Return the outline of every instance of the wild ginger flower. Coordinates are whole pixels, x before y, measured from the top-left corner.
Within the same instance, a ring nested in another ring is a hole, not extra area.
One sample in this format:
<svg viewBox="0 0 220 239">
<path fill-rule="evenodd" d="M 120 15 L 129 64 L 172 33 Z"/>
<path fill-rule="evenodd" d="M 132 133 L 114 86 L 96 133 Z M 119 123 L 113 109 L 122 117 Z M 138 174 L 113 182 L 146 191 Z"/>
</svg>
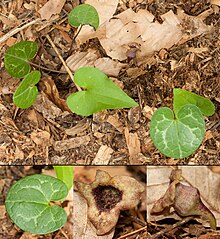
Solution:
<svg viewBox="0 0 220 239">
<path fill-rule="evenodd" d="M 96 179 L 91 184 L 87 184 L 80 182 L 75 182 L 75 185 L 81 195 L 86 199 L 88 206 L 88 217 L 96 229 L 97 235 L 102 235 L 107 233 L 113 229 L 117 222 L 120 214 L 120 210 L 127 210 L 137 206 L 140 200 L 141 195 L 144 191 L 144 186 L 137 181 L 133 178 L 126 176 L 119 176 L 111 177 L 106 171 L 97 170 L 96 175 Z"/>
<path fill-rule="evenodd" d="M 183 217 L 190 216 L 200 216 L 204 220 L 209 221 L 211 229 L 216 230 L 216 220 L 213 214 L 203 203 L 200 197 L 200 194 L 198 189 L 192 186 L 188 186 L 183 184 L 179 182 L 181 177 L 182 171 L 180 170 L 172 170 L 170 177 L 170 184 L 166 192 L 163 197 L 156 201 L 151 210 L 151 214 L 163 214 L 169 212 L 171 207 L 173 207 L 175 211 L 178 215 Z"/>
</svg>

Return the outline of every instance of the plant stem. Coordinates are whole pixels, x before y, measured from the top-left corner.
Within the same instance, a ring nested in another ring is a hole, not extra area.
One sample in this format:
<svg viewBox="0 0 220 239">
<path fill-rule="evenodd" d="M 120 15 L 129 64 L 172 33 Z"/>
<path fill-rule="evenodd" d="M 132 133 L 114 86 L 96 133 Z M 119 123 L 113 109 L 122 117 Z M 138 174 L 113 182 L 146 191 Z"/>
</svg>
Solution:
<svg viewBox="0 0 220 239">
<path fill-rule="evenodd" d="M 58 50 L 52 40 L 48 34 L 47 33 L 46 37 L 50 43 L 54 50 L 57 54 L 62 63 L 70 77 L 74 83 L 76 87 L 78 90 L 79 91 L 81 91 L 81 89 L 74 81 L 73 75 L 66 63 L 63 58 L 60 54 Z"/>
</svg>

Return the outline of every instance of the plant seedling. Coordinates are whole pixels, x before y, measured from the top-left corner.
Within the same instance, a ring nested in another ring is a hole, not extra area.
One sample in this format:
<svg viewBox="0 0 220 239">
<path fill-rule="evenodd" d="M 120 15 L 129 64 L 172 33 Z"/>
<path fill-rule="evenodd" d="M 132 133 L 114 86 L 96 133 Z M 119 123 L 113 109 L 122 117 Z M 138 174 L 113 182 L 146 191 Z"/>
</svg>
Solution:
<svg viewBox="0 0 220 239">
<path fill-rule="evenodd" d="M 81 4 L 76 7 L 69 13 L 68 17 L 68 21 L 70 25 L 77 28 L 78 27 L 81 25 L 90 25 L 94 27 L 97 31 L 97 29 L 99 25 L 99 16 L 97 10 L 92 6 L 88 4 Z"/>
<path fill-rule="evenodd" d="M 81 87 L 86 89 L 84 91 L 80 91 L 70 95 L 67 99 L 67 104 L 71 111 L 77 114 L 84 116 L 88 116 L 105 109 L 123 108 L 135 107 L 139 105 L 132 99 L 122 90 L 115 84 L 102 72 L 98 69 L 93 67 L 82 67 L 75 72 L 74 77 L 74 82 Z"/>
<path fill-rule="evenodd" d="M 14 104 L 20 108 L 25 109 L 29 107 L 33 104 L 36 99 L 38 94 L 38 90 L 36 86 L 35 85 L 40 81 L 41 73 L 38 71 L 32 71 L 32 72 L 27 74 L 16 90 L 13 96 L 13 100 Z"/>
<path fill-rule="evenodd" d="M 7 195 L 5 203 L 6 209 L 10 217 L 15 224 L 20 228 L 25 231 L 29 232 L 33 234 L 46 234 L 57 230 L 61 228 L 66 223 L 67 217 L 64 209 L 54 204 L 53 202 L 60 201 L 64 200 L 73 184 L 73 166 L 56 166 L 55 168 L 58 178 L 46 175 L 37 174 L 25 177 L 16 182 L 10 189 Z"/>
<path fill-rule="evenodd" d="M 174 113 L 170 108 L 164 107 L 160 108 L 156 111 L 152 117 L 150 125 L 150 135 L 153 142 L 157 149 L 166 156 L 179 159 L 186 157 L 192 154 L 200 145 L 204 137 L 205 131 L 205 123 L 203 114 L 206 115 L 210 115 L 214 114 L 215 108 L 212 102 L 205 98 L 184 90 L 178 89 L 174 89 L 174 104 L 173 102 Z"/>
<path fill-rule="evenodd" d="M 33 59 L 38 51 L 38 47 L 36 43 L 31 41 L 24 41 L 17 43 L 7 49 L 6 54 L 5 52 L 4 61 L 5 67 L 8 73 L 12 76 L 18 78 L 22 78 L 29 73 L 31 68 L 29 62 L 29 60 Z"/>
</svg>

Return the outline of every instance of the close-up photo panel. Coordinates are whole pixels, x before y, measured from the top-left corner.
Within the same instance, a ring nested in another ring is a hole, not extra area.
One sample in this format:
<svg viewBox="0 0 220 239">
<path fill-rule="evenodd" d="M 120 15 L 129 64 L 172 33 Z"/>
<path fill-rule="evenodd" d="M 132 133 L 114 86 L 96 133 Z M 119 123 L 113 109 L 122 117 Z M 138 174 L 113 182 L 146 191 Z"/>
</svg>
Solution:
<svg viewBox="0 0 220 239">
<path fill-rule="evenodd" d="M 220 0 L 214 0 L 56 0 L 0 0 L 0 239 L 198 239 L 220 239 L 220 70 Z"/>
</svg>

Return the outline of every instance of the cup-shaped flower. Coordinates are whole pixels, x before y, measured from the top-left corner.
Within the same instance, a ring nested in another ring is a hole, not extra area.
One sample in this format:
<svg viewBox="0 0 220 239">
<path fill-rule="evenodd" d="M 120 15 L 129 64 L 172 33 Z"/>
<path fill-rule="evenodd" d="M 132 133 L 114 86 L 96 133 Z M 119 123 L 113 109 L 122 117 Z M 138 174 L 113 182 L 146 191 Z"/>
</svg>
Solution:
<svg viewBox="0 0 220 239">
<path fill-rule="evenodd" d="M 175 211 L 178 215 L 183 217 L 190 216 L 200 216 L 204 220 L 209 221 L 211 229 L 216 230 L 216 220 L 213 214 L 203 203 L 200 197 L 200 194 L 198 189 L 192 186 L 188 186 L 183 184 L 179 182 L 181 175 L 181 170 L 172 170 L 170 177 L 170 184 L 166 192 L 163 197 L 156 201 L 152 209 L 151 210 L 151 214 L 161 214 L 168 213 L 171 207 L 173 207 Z"/>
<path fill-rule="evenodd" d="M 118 176 L 112 177 L 106 172 L 101 170 L 97 170 L 96 175 L 96 179 L 91 184 L 87 184 L 80 182 L 75 182 L 75 185 L 81 195 L 86 199 L 88 206 L 88 217 L 96 229 L 97 235 L 101 235 L 105 234 L 109 232 L 113 229 L 117 222 L 120 214 L 120 210 L 127 210 L 137 206 L 140 200 L 141 195 L 144 191 L 144 186 L 135 179 L 131 177 L 125 176 Z"/>
</svg>

